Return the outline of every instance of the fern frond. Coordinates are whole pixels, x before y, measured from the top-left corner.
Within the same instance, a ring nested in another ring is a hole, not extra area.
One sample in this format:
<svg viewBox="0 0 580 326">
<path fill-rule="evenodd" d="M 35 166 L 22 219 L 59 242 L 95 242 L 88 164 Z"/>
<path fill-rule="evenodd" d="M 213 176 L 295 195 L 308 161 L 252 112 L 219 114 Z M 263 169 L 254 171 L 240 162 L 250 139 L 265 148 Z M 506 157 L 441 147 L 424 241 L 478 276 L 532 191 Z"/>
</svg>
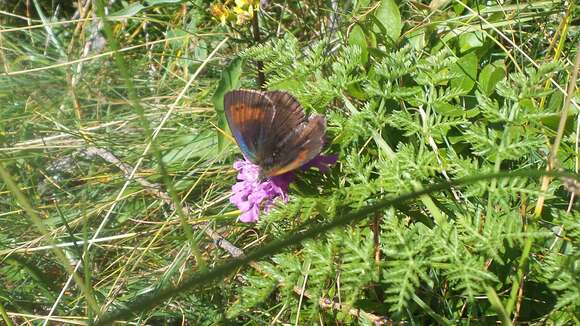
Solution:
<svg viewBox="0 0 580 326">
<path fill-rule="evenodd" d="M 431 263 L 426 254 L 430 251 L 430 241 L 426 241 L 417 231 L 418 226 L 414 225 L 408 230 L 398 222 L 394 216 L 391 216 L 386 219 L 381 236 L 381 248 L 385 256 L 385 268 L 383 269 L 382 282 L 386 284 L 387 288 L 385 301 L 391 304 L 390 310 L 399 314 L 403 312 L 407 306 L 411 303 L 413 295 L 422 283 L 432 286 L 432 281 L 429 275 L 429 268 Z"/>
</svg>

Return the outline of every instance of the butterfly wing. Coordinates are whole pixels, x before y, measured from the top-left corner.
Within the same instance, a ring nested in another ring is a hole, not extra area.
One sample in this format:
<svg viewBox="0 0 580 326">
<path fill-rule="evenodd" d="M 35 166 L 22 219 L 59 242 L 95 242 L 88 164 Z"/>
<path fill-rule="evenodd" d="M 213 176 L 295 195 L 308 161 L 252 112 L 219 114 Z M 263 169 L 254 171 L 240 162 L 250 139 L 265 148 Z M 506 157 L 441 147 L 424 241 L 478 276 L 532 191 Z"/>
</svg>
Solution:
<svg viewBox="0 0 580 326">
<path fill-rule="evenodd" d="M 298 101 L 293 96 L 286 92 L 280 91 L 269 91 L 264 93 L 273 103 L 274 113 L 271 124 L 263 126 L 263 133 L 265 137 L 262 140 L 260 151 L 261 155 L 260 158 L 264 165 L 272 165 L 271 159 L 279 156 L 284 144 L 294 137 L 295 132 L 307 121 L 304 114 L 304 111 Z"/>
<path fill-rule="evenodd" d="M 281 91 L 269 91 L 264 93 L 270 98 L 274 106 L 274 114 L 271 125 L 266 127 L 265 133 L 267 136 L 264 141 L 263 148 L 260 152 L 264 153 L 263 157 L 259 160 L 264 174 L 270 176 L 279 175 L 298 168 L 319 154 L 322 148 L 325 125 L 325 120 L 321 117 L 312 117 L 309 121 L 305 116 L 304 111 L 297 99 L 287 92 Z"/>
<path fill-rule="evenodd" d="M 276 176 L 296 169 L 307 163 L 317 156 L 322 150 L 324 143 L 325 121 L 324 117 L 320 116 L 312 116 L 308 121 L 300 125 L 287 140 L 278 144 L 277 150 L 280 154 L 276 157 L 270 165 L 264 164 L 265 174 L 269 176 Z"/>
<path fill-rule="evenodd" d="M 272 101 L 274 106 L 275 112 L 271 128 L 275 139 L 282 140 L 286 136 L 290 134 L 298 128 L 303 123 L 307 122 L 303 109 L 297 100 L 292 95 L 287 92 L 281 91 L 270 91 L 265 93 Z"/>
<path fill-rule="evenodd" d="M 269 128 L 272 124 L 272 119 L 274 115 L 274 107 L 272 101 L 263 92 L 248 90 L 235 90 L 227 93 L 224 97 L 224 108 L 227 121 L 237 143 L 245 157 L 254 163 L 259 165 L 261 160 L 264 155 L 264 139 L 268 138 Z"/>
</svg>

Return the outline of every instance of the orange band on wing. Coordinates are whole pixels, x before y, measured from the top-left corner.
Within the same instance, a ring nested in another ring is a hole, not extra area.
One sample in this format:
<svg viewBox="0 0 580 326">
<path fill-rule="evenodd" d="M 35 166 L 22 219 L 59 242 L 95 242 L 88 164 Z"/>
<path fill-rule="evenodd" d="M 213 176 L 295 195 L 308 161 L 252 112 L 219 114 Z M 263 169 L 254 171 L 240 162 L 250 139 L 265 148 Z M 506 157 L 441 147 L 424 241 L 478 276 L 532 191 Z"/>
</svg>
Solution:
<svg viewBox="0 0 580 326">
<path fill-rule="evenodd" d="M 299 152 L 299 153 L 297 157 L 287 165 L 274 170 L 268 171 L 268 176 L 273 176 L 280 175 L 285 173 L 296 169 L 309 162 L 309 149 L 305 148 Z"/>
</svg>

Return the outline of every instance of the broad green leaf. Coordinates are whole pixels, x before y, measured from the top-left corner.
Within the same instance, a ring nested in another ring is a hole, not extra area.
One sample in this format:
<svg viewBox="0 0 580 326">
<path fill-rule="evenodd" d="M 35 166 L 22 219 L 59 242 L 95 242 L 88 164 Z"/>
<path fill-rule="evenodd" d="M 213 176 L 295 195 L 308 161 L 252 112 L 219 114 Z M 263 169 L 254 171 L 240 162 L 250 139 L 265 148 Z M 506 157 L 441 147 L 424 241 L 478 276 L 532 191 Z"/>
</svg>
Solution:
<svg viewBox="0 0 580 326">
<path fill-rule="evenodd" d="M 147 7 L 140 3 L 134 3 L 122 9 L 111 14 L 110 16 L 116 16 L 131 17 L 135 15 Z"/>
<path fill-rule="evenodd" d="M 485 34 L 480 31 L 475 31 L 473 32 L 464 33 L 459 36 L 459 45 L 460 53 L 465 53 L 470 51 L 476 48 L 482 47 L 484 43 L 485 38 Z"/>
<path fill-rule="evenodd" d="M 398 6 L 394 0 L 382 0 L 380 5 L 374 13 L 374 16 L 379 23 L 382 24 L 387 35 L 391 40 L 392 42 L 396 42 L 401 35 L 402 25 L 400 12 Z M 376 33 L 380 33 L 381 29 L 375 26 L 374 31 Z"/>
<path fill-rule="evenodd" d="M 240 84 L 240 78 L 242 71 L 243 60 L 240 58 L 235 58 L 222 72 L 220 81 L 212 99 L 218 120 L 218 127 L 222 130 L 218 130 L 218 147 L 221 151 L 223 147 L 223 132 L 225 131 L 226 123 L 223 102 L 224 96 L 227 92 L 238 88 Z"/>
<path fill-rule="evenodd" d="M 431 11 L 440 10 L 442 10 L 444 6 L 445 6 L 452 0 L 432 0 L 429 5 Z"/>
<path fill-rule="evenodd" d="M 530 112 L 534 112 L 536 105 L 534 101 L 531 100 L 533 99 L 528 98 L 524 98 L 518 101 L 519 105 L 527 111 Z"/>
<path fill-rule="evenodd" d="M 425 48 L 426 44 L 426 37 L 427 29 L 425 28 L 422 28 L 415 30 L 407 34 L 407 39 L 412 46 L 416 49 L 421 50 Z"/>
<path fill-rule="evenodd" d="M 165 153 L 162 159 L 165 164 L 169 165 L 178 164 L 182 164 L 187 160 L 193 157 L 197 158 L 207 156 L 217 155 L 215 144 L 215 134 L 208 130 L 209 131 L 203 131 L 193 134 L 183 135 L 174 140 L 173 147 L 166 153 Z"/>
<path fill-rule="evenodd" d="M 472 52 L 460 58 L 451 68 L 452 72 L 458 76 L 451 80 L 451 86 L 462 90 L 469 93 L 475 84 L 477 76 L 477 70 L 478 60 L 477 55 L 473 52 Z"/>
<path fill-rule="evenodd" d="M 564 94 L 558 92 L 554 92 L 550 97 L 550 99 L 543 110 L 546 111 L 553 112 L 553 115 L 541 118 L 542 125 L 546 126 L 548 128 L 553 130 L 554 132 L 558 129 L 560 117 L 564 99 Z M 576 121 L 575 117 L 578 113 L 574 105 L 571 105 L 568 111 L 568 117 L 567 122 L 565 126 L 565 134 L 571 134 L 575 133 L 576 127 Z"/>
<path fill-rule="evenodd" d="M 281 80 L 274 83 L 270 83 L 269 86 L 272 89 L 288 90 L 300 88 L 303 84 L 303 82 L 297 79 L 287 79 L 285 80 Z"/>
<path fill-rule="evenodd" d="M 563 94 L 559 92 L 554 92 L 549 98 L 549 99 L 548 103 L 546 107 L 548 111 L 553 112 L 559 112 L 562 108 L 563 103 L 564 99 L 564 95 Z M 575 106 L 571 106 L 572 109 Z"/>
<path fill-rule="evenodd" d="M 145 2 L 149 7 L 152 6 L 167 4 L 175 4 L 184 2 L 184 0 L 148 0 Z"/>
<path fill-rule="evenodd" d="M 476 107 L 477 108 L 468 109 L 470 110 L 465 110 L 464 113 L 465 118 L 472 118 L 476 116 L 480 113 L 480 110 Z"/>
<path fill-rule="evenodd" d="M 348 43 L 351 45 L 356 45 L 360 47 L 361 51 L 360 59 L 360 63 L 364 65 L 368 62 L 368 44 L 365 33 L 360 25 L 356 24 L 352 28 L 348 37 Z"/>
<path fill-rule="evenodd" d="M 454 10 L 456 16 L 458 16 L 465 11 L 465 7 L 460 3 L 466 4 L 468 0 L 460 0 L 458 1 L 453 1 L 453 6 L 452 4 L 453 12 Z"/>
<path fill-rule="evenodd" d="M 354 8 L 353 12 L 356 13 L 362 10 L 367 8 L 369 6 L 370 0 L 362 0 L 358 1 L 357 0 L 353 1 L 353 8 Z"/>
<path fill-rule="evenodd" d="M 368 93 L 365 92 L 358 81 L 354 83 L 352 83 L 347 86 L 347 90 L 348 94 L 360 100 L 364 100 L 368 98 Z"/>
<path fill-rule="evenodd" d="M 448 116 L 462 116 L 464 113 L 463 109 L 459 106 L 444 102 L 437 102 L 439 103 L 434 103 L 433 107 L 435 111 L 435 112 Z"/>
<path fill-rule="evenodd" d="M 505 72 L 503 66 L 503 60 L 499 60 L 485 66 L 481 71 L 478 78 L 479 86 L 480 91 L 484 94 L 489 96 L 494 92 L 496 84 L 500 81 L 505 77 Z"/>
<path fill-rule="evenodd" d="M 173 4 L 180 3 L 184 0 L 147 0 L 149 1 L 137 2 L 132 4 L 118 11 L 111 14 L 110 16 L 114 16 L 119 17 L 119 16 L 126 17 L 131 17 L 135 15 L 144 9 L 151 7 L 156 6 L 167 4 Z"/>
<path fill-rule="evenodd" d="M 189 33 L 181 29 L 172 29 L 167 31 L 167 38 L 169 39 L 187 35 Z M 183 43 L 187 41 L 187 39 L 177 39 L 173 40 L 169 40 L 168 42 L 172 49 L 179 49 L 187 45 Z"/>
<path fill-rule="evenodd" d="M 542 124 L 548 128 L 556 131 L 558 128 L 560 118 L 560 114 L 562 107 L 564 99 L 564 95 L 559 92 L 554 92 L 549 98 L 545 106 L 544 110 L 550 112 L 554 112 L 554 115 L 552 116 L 545 117 L 541 119 Z M 568 118 L 574 115 L 574 112 L 569 112 Z M 569 125 L 570 119 L 567 125 Z"/>
<path fill-rule="evenodd" d="M 377 41 L 376 34 L 372 32 L 368 32 L 366 35 L 369 48 L 369 53 L 371 48 L 377 48 Z"/>
</svg>

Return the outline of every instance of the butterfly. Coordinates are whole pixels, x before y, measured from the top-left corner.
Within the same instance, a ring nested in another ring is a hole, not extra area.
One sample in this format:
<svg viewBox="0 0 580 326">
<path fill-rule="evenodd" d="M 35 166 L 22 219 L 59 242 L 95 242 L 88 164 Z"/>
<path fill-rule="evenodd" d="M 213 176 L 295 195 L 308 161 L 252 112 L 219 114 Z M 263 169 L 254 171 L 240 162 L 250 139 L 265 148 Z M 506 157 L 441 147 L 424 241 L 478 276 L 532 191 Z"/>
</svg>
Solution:
<svg viewBox="0 0 580 326">
<path fill-rule="evenodd" d="M 262 177 L 270 177 L 280 175 L 298 168 L 315 158 L 322 150 L 326 123 L 324 117 L 319 115 L 314 115 L 307 118 L 302 107 L 293 95 L 283 91 L 259 91 L 242 89 L 229 92 L 224 96 L 224 107 L 226 119 L 234 137 L 239 147 L 246 159 L 260 167 Z"/>
</svg>

